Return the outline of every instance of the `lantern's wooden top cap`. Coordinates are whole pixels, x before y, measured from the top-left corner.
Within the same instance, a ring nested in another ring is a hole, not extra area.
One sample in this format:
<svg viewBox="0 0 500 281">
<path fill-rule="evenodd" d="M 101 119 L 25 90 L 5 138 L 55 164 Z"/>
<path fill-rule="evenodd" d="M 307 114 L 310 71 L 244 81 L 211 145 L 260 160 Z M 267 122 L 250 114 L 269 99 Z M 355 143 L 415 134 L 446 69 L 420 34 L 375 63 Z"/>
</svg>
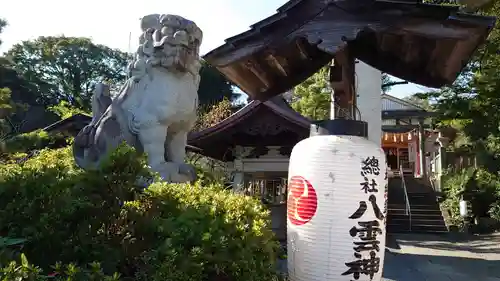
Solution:
<svg viewBox="0 0 500 281">
<path fill-rule="evenodd" d="M 364 137 L 367 138 L 368 136 L 368 123 L 363 121 L 354 120 L 338 119 L 333 120 L 329 120 L 313 121 L 310 128 L 310 136 L 333 135 L 343 135 Z"/>
<path fill-rule="evenodd" d="M 484 42 L 495 22 L 495 18 L 460 13 L 457 6 L 444 6 L 425 4 L 420 0 L 337 0 L 333 1 L 303 0 L 291 0 L 278 9 L 277 13 L 251 26 L 250 30 L 227 39 L 225 44 L 205 55 L 204 59 L 214 66 L 230 80 L 253 99 L 264 100 L 286 91 L 304 80 L 330 61 L 338 50 L 347 46 L 355 57 L 382 71 L 403 79 L 430 87 L 438 87 L 453 83 L 478 46 Z"/>
</svg>

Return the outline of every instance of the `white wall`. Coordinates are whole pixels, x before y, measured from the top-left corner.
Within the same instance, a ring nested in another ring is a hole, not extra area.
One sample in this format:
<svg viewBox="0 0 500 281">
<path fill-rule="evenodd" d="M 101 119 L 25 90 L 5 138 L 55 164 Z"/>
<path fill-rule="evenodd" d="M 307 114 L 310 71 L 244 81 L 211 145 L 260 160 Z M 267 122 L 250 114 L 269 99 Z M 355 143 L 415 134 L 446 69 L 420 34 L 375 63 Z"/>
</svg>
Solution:
<svg viewBox="0 0 500 281">
<path fill-rule="evenodd" d="M 381 113 L 381 72 L 378 70 L 360 61 L 355 65 L 356 78 L 355 76 L 357 95 L 358 93 L 357 104 L 358 108 L 361 114 L 361 120 L 368 122 L 368 139 L 381 146 L 382 129 L 381 131 L 382 124 Z"/>
<path fill-rule="evenodd" d="M 242 169 L 245 173 L 250 172 L 288 172 L 289 160 L 288 156 L 285 158 L 267 159 L 258 158 L 254 159 L 246 158 L 242 160 Z M 237 170 L 233 162 L 226 162 L 226 170 L 231 171 Z"/>
</svg>

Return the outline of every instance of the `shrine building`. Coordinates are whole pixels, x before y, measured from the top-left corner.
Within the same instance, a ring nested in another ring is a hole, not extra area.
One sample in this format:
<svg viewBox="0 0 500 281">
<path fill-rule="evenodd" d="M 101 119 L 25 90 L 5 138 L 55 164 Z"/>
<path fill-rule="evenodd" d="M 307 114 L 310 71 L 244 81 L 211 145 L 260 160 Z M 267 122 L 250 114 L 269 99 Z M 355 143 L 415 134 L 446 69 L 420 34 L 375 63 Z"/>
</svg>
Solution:
<svg viewBox="0 0 500 281">
<path fill-rule="evenodd" d="M 273 194 L 281 194 L 277 186 L 284 186 L 287 176 L 290 152 L 295 144 L 309 136 L 311 121 L 294 110 L 281 94 L 265 102 L 254 100 L 238 111 L 218 124 L 198 132 L 191 133 L 188 137 L 188 144 L 199 149 L 200 154 L 224 162 L 228 171 L 231 175 L 235 189 L 242 188 L 247 189 L 257 181 L 267 187 L 254 192 L 269 192 Z M 383 93 L 381 97 L 382 109 L 381 115 L 383 124 L 380 130 L 382 148 L 386 153 L 389 170 L 397 174 L 401 165 L 404 172 L 419 177 L 421 173 L 421 158 L 425 158 L 426 152 L 420 140 L 431 133 L 426 129 L 430 127 L 429 117 L 433 114 L 411 103 Z"/>
</svg>

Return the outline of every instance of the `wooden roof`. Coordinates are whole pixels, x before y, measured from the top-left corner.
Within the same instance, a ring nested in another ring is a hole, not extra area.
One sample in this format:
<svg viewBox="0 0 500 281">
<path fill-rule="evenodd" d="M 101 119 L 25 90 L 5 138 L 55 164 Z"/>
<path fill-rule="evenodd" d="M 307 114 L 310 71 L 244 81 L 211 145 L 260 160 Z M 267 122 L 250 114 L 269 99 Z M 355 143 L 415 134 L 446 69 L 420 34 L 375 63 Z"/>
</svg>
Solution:
<svg viewBox="0 0 500 281">
<path fill-rule="evenodd" d="M 196 147 L 200 149 L 199 153 L 217 159 L 226 161 L 233 160 L 234 156 L 231 150 L 235 145 L 254 147 L 277 146 L 293 147 L 299 141 L 309 136 L 311 121 L 292 109 L 280 95 L 273 98 L 265 102 L 254 100 L 238 111 L 219 123 L 213 126 L 198 132 L 189 133 L 188 140 L 189 145 Z"/>
<path fill-rule="evenodd" d="M 405 100 L 396 97 L 385 93 L 381 94 L 382 111 L 403 110 L 418 110 L 425 111 L 425 109 L 415 104 Z"/>
<path fill-rule="evenodd" d="M 64 119 L 58 121 L 42 129 L 43 130 L 50 133 L 53 132 L 66 132 L 76 137 L 77 133 L 92 121 L 92 117 L 87 115 L 79 113 Z"/>
<path fill-rule="evenodd" d="M 330 61 L 336 52 L 347 45 L 354 56 L 379 70 L 409 81 L 431 87 L 438 87 L 452 83 L 478 46 L 484 42 L 495 22 L 495 18 L 491 17 L 477 16 L 459 13 L 458 7 L 421 4 L 422 0 L 338 0 L 334 1 L 302 0 L 291 0 L 277 10 L 277 13 L 251 26 L 250 30 L 227 39 L 225 44 L 205 55 L 204 59 L 214 66 L 230 80 L 254 99 L 264 100 L 286 91 L 304 80 Z"/>
<path fill-rule="evenodd" d="M 386 94 L 381 94 L 382 110 L 382 119 L 390 119 L 413 118 L 417 118 L 426 119 L 424 118 L 435 116 L 435 112 L 431 112 L 424 109 L 417 105 L 399 98 Z"/>
</svg>

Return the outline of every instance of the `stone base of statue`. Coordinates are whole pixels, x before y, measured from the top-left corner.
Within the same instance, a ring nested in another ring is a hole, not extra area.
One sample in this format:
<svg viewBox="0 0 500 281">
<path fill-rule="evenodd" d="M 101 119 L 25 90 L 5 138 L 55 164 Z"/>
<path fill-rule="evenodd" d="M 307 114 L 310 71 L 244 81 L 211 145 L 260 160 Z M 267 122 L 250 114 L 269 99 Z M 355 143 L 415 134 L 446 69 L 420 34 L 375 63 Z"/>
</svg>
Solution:
<svg viewBox="0 0 500 281">
<path fill-rule="evenodd" d="M 202 39 L 202 32 L 195 23 L 179 16 L 154 14 L 141 18 L 141 28 L 143 32 L 139 40 L 139 46 L 132 61 L 128 64 L 129 78 L 119 93 L 111 99 L 108 85 L 98 84 L 92 100 L 93 121 L 76 136 L 73 147 L 73 152 L 76 163 L 84 169 L 97 168 L 102 159 L 124 142 L 147 154 L 150 168 L 161 175 L 164 180 L 170 182 L 189 182 L 196 178 L 195 168 L 185 163 L 187 135 L 194 125 L 197 117 L 198 96 L 197 92 L 200 80 L 199 71 L 201 66 L 199 54 L 199 50 Z"/>
</svg>

